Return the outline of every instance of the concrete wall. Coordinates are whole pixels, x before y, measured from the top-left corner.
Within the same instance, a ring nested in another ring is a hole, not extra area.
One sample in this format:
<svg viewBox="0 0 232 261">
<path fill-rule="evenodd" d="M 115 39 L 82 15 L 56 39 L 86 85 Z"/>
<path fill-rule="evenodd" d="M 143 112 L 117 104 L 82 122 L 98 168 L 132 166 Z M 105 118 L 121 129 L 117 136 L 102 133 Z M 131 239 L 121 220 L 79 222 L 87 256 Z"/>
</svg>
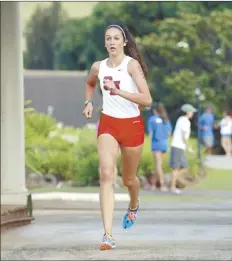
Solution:
<svg viewBox="0 0 232 261">
<path fill-rule="evenodd" d="M 24 90 L 25 100 L 32 100 L 32 105 L 38 112 L 42 112 L 47 113 L 48 106 L 50 105 L 54 107 L 54 115 L 58 121 L 62 121 L 65 125 L 69 125 L 77 127 L 81 127 L 87 123 L 96 123 L 100 114 L 95 110 L 102 106 L 102 99 L 98 88 L 97 90 L 96 88 L 94 101 L 95 103 L 95 108 L 93 117 L 91 120 L 87 121 L 82 114 L 84 103 L 85 98 L 84 94 L 85 90 L 85 83 L 87 75 L 85 72 L 40 71 L 24 71 Z"/>
</svg>

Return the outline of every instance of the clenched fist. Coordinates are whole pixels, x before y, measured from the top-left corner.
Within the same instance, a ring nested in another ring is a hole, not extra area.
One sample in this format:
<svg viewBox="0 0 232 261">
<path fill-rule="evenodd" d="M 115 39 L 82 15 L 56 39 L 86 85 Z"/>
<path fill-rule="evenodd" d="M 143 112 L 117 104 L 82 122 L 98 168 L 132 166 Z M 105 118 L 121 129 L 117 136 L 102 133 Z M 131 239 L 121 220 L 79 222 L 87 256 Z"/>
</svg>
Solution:
<svg viewBox="0 0 232 261">
<path fill-rule="evenodd" d="M 88 102 L 88 103 L 85 107 L 83 111 L 83 113 L 87 119 L 90 119 L 92 117 L 93 109 L 93 104 L 90 102 Z"/>
</svg>

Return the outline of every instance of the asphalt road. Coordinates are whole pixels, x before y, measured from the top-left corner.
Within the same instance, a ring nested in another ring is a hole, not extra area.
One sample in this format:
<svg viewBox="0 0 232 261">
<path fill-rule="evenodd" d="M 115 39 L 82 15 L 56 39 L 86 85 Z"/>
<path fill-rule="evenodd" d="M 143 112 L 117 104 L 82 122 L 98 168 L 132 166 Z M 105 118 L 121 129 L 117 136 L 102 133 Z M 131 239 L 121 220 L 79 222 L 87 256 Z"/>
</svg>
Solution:
<svg viewBox="0 0 232 261">
<path fill-rule="evenodd" d="M 5 232 L 1 237 L 1 260 L 232 260 L 232 209 L 202 209 L 194 208 L 182 210 L 178 209 L 165 209 L 161 210 L 149 209 L 144 208 L 140 211 L 136 226 L 130 230 L 126 231 L 121 228 L 121 219 L 124 212 L 118 209 L 115 213 L 113 234 L 117 244 L 117 249 L 110 251 L 100 252 L 98 249 L 103 233 L 100 213 L 97 209 L 92 211 L 86 210 L 81 211 L 75 210 L 36 210 L 34 213 L 36 219 L 31 225 L 17 228 Z"/>
</svg>

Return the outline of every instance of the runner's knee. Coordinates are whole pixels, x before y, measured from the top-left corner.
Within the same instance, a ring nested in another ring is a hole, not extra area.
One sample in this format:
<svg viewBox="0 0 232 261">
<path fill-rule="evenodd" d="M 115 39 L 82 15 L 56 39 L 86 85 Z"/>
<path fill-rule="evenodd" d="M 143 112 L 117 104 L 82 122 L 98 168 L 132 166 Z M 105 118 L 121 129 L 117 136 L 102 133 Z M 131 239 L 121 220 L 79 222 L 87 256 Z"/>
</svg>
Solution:
<svg viewBox="0 0 232 261">
<path fill-rule="evenodd" d="M 113 166 L 111 167 L 102 167 L 100 170 L 100 182 L 102 183 L 113 182 L 114 178 L 114 168 Z"/>
<path fill-rule="evenodd" d="M 135 178 L 131 179 L 133 178 L 123 178 L 123 182 L 124 186 L 129 187 L 133 185 L 136 180 L 136 176 Z"/>
</svg>

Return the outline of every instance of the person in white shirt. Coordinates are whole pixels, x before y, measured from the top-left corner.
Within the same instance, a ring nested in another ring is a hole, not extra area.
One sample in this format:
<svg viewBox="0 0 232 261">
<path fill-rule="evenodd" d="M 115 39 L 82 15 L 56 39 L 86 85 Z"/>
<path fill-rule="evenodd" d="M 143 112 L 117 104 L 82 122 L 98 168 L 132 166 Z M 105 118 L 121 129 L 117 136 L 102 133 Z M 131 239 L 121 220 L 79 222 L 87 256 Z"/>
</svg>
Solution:
<svg viewBox="0 0 232 261">
<path fill-rule="evenodd" d="M 137 175 L 137 171 L 143 147 L 144 139 L 144 125 L 140 110 L 140 106 L 151 107 L 152 100 L 146 79 L 147 73 L 147 69 L 142 57 L 139 52 L 134 39 L 126 27 L 116 24 L 112 24 L 107 27 L 105 31 L 105 46 L 108 53 L 109 57 L 101 61 L 94 62 L 92 66 L 86 82 L 85 93 L 85 107 L 83 113 L 87 119 L 91 118 L 93 110 L 93 103 L 92 101 L 97 81 L 99 79 L 103 97 L 103 107 L 98 129 L 98 152 L 100 164 L 100 201 L 104 231 L 103 241 L 100 246 L 100 250 L 109 250 L 117 247 L 112 236 L 112 228 L 114 204 L 114 193 L 113 182 L 114 172 L 118 151 L 120 146 L 122 165 L 122 177 L 124 185 L 127 187 L 130 197 L 130 204 L 123 218 L 122 225 L 124 229 L 130 228 L 135 222 L 139 207 L 139 193 L 140 183 Z"/>
<path fill-rule="evenodd" d="M 188 146 L 188 141 L 190 136 L 191 130 L 191 124 L 190 120 L 193 116 L 196 111 L 197 111 L 192 105 L 188 104 L 184 104 L 181 108 L 183 115 L 178 118 L 173 134 L 172 142 L 171 145 L 170 162 L 170 166 L 172 169 L 172 174 L 171 191 L 176 194 L 180 194 L 181 190 L 177 189 L 176 186 L 178 175 L 182 169 L 187 168 L 188 166 L 187 157 L 186 159 L 185 150 L 187 149 L 191 152 L 193 152 L 192 148 Z"/>
<path fill-rule="evenodd" d="M 220 127 L 221 141 L 221 145 L 224 150 L 226 155 L 229 156 L 231 156 L 232 154 L 232 113 L 228 111 L 226 111 L 224 115 L 224 117 L 221 121 L 219 125 Z"/>
</svg>

